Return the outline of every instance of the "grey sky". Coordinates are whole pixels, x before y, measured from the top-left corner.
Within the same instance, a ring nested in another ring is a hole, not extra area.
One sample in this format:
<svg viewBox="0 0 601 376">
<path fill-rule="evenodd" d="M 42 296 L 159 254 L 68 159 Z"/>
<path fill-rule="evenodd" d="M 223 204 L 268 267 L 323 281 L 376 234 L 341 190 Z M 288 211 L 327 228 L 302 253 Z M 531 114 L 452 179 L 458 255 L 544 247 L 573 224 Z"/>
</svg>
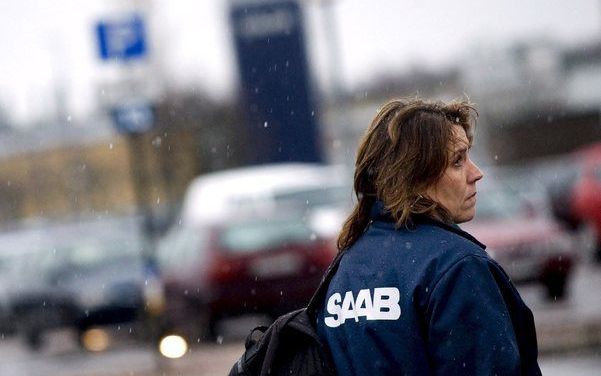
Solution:
<svg viewBox="0 0 601 376">
<path fill-rule="evenodd" d="M 547 36 L 566 44 L 577 43 L 601 36 L 601 3 L 597 0 L 499 0 L 495 1 L 461 0 L 450 1 L 384 0 L 337 0 L 336 11 L 339 39 L 340 69 L 346 85 L 355 86 L 383 72 L 403 70 L 416 65 L 440 67 L 458 60 L 474 45 L 502 44 L 538 36 Z M 114 69 L 98 62 L 93 31 L 93 24 L 104 15 L 123 7 L 123 1 L 111 0 L 0 0 L 0 104 L 15 121 L 24 121 L 38 118 L 53 108 L 56 82 L 63 83 L 69 111 L 75 117 L 82 117 L 92 109 L 97 85 L 115 75 Z M 156 42 L 155 57 L 164 74 L 164 81 L 173 86 L 201 86 L 218 97 L 229 94 L 235 85 L 236 73 L 228 29 L 226 0 L 135 0 L 152 5 L 152 36 Z M 323 33 L 323 19 L 316 0 L 304 0 L 308 40 L 313 72 L 319 82 L 327 82 L 327 58 Z"/>
</svg>

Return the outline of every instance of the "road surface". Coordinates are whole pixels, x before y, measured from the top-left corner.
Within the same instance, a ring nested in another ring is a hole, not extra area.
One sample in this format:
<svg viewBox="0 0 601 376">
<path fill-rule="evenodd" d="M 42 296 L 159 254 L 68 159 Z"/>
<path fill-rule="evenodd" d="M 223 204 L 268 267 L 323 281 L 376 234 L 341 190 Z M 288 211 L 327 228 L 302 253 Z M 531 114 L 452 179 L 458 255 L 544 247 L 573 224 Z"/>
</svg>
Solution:
<svg viewBox="0 0 601 376">
<path fill-rule="evenodd" d="M 19 338 L 0 338 L 0 376 L 104 376 L 125 375 L 130 376 L 211 375 L 224 375 L 243 351 L 243 335 L 253 323 L 253 319 L 225 322 L 226 336 L 219 343 L 196 345 L 180 360 L 169 360 L 158 357 L 153 349 L 132 341 L 116 343 L 105 352 L 91 353 L 80 350 L 73 339 L 73 334 L 67 331 L 53 333 L 47 338 L 48 344 L 40 353 L 31 353 L 23 347 Z M 581 323 L 601 323 L 601 295 L 598 291 L 601 285 L 601 267 L 594 267 L 589 263 L 583 263 L 578 268 L 570 286 L 570 297 L 564 302 L 555 303 L 546 301 L 542 298 L 544 291 L 537 286 L 519 286 L 520 292 L 533 311 L 539 332 L 539 338 L 543 351 L 540 362 L 544 375 L 563 375 L 580 376 L 599 375 L 601 368 L 601 341 L 592 347 L 581 341 L 582 337 L 591 337 L 589 328 Z M 548 337 L 541 338 L 542 333 Z"/>
</svg>

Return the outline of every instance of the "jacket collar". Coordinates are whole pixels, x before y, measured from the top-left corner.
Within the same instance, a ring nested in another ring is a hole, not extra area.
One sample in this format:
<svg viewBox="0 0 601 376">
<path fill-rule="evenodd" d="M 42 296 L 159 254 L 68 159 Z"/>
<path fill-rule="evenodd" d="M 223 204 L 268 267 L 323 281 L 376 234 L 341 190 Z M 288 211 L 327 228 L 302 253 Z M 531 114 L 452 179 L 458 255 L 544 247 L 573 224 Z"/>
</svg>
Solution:
<svg viewBox="0 0 601 376">
<path fill-rule="evenodd" d="M 423 224 L 427 224 L 435 226 L 454 233 L 467 239 L 474 243 L 483 249 L 487 247 L 470 234 L 464 231 L 456 224 L 448 224 L 433 218 L 420 214 L 411 216 L 412 225 Z M 394 220 L 390 214 L 385 208 L 383 202 L 377 200 L 372 206 L 370 212 L 370 218 L 374 221 L 390 222 L 394 224 Z"/>
</svg>

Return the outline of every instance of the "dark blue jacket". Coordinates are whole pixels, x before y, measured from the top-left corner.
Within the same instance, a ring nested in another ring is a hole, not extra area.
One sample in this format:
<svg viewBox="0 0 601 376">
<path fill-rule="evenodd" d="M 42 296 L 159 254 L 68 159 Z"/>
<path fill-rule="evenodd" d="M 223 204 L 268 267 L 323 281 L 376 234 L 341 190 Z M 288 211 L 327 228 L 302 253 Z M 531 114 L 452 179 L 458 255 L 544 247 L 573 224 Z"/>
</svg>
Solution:
<svg viewBox="0 0 601 376">
<path fill-rule="evenodd" d="M 358 241 L 346 251 L 338 270 L 331 281 L 322 307 L 317 316 L 317 332 L 330 348 L 337 370 L 340 375 L 535 375 L 541 374 L 537 361 L 537 344 L 533 316 L 500 266 L 487 255 L 484 245 L 456 226 L 451 226 L 426 218 L 415 218 L 413 227 L 395 229 L 392 219 L 381 211 L 381 204 L 377 203 L 372 211 L 372 221 L 368 229 Z"/>
</svg>

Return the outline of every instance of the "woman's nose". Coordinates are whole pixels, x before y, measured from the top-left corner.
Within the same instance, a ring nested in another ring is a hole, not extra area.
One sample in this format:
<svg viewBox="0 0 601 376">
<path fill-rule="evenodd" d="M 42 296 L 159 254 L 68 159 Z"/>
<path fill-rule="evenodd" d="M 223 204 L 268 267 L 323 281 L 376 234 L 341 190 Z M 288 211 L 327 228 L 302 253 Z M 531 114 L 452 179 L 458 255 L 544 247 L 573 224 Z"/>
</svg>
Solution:
<svg viewBox="0 0 601 376">
<path fill-rule="evenodd" d="M 474 162 L 470 160 L 471 166 L 472 167 L 470 176 L 471 176 L 470 182 L 476 182 L 482 179 L 484 176 L 483 172 L 480 169 Z"/>
</svg>

